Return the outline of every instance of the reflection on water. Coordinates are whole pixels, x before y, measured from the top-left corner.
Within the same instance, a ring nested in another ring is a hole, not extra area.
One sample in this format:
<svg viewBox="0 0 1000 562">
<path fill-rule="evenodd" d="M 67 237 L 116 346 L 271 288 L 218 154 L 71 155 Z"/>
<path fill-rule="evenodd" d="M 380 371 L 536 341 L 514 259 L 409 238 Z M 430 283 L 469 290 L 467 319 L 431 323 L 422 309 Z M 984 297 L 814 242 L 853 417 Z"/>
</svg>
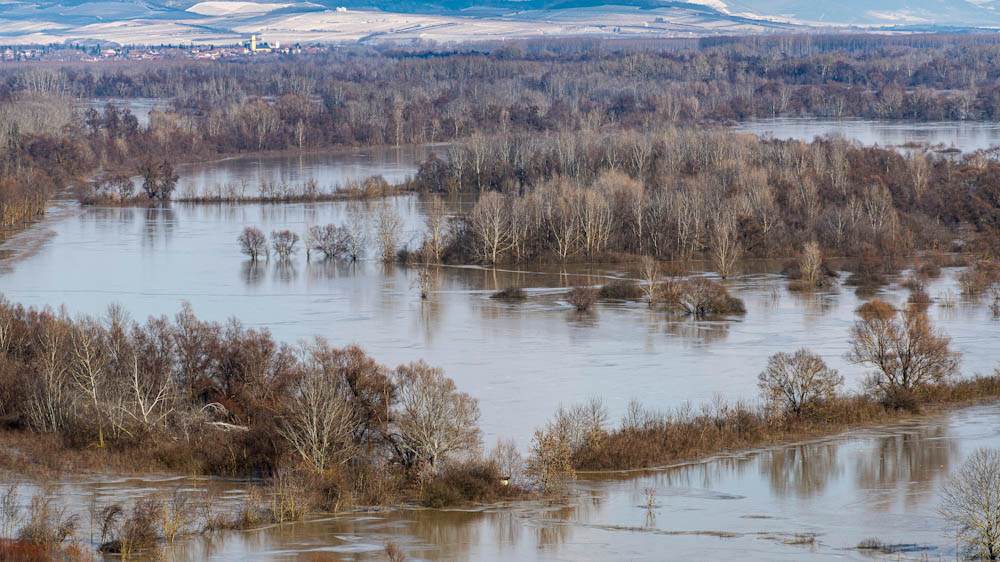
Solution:
<svg viewBox="0 0 1000 562">
<path fill-rule="evenodd" d="M 214 193 L 216 189 L 231 187 L 235 194 L 259 195 L 261 182 L 287 186 L 297 189 L 310 180 L 315 180 L 323 191 L 374 175 L 381 175 L 390 183 L 398 183 L 415 174 L 419 165 L 433 153 L 446 156 L 448 145 L 409 145 L 398 147 L 370 147 L 312 152 L 233 157 L 221 160 L 178 165 L 176 169 L 180 177 L 177 186 L 177 193 L 187 196 Z"/>
<path fill-rule="evenodd" d="M 420 358 L 444 368 L 462 390 L 479 399 L 487 446 L 500 436 L 513 437 L 524 450 L 532 433 L 559 406 L 601 395 L 615 420 L 634 396 L 655 409 L 706 403 L 713 398 L 756 400 L 756 377 L 770 354 L 808 346 L 845 375 L 848 390 L 855 390 L 864 372 L 843 360 L 859 296 L 846 288 L 818 293 L 789 293 L 774 264 L 752 262 L 747 273 L 725 282 L 747 304 L 747 315 L 728 319 L 697 320 L 668 315 L 636 303 L 601 303 L 582 314 L 565 305 L 565 292 L 577 278 L 594 286 L 616 277 L 638 277 L 624 265 L 603 265 L 488 268 L 442 266 L 434 271 L 436 286 L 429 299 L 421 300 L 412 269 L 366 261 L 351 263 L 306 260 L 302 252 L 289 262 L 250 262 L 237 252 L 236 237 L 246 225 L 303 233 L 308 225 L 341 224 L 372 213 L 371 201 L 279 205 L 169 205 L 138 209 L 87 208 L 77 213 L 59 212 L 6 243 L 5 248 L 39 248 L 0 269 L 0 289 L 10 300 L 38 306 L 66 304 L 71 313 L 100 313 L 112 302 L 120 302 L 137 317 L 175 313 L 187 299 L 201 318 L 222 321 L 235 314 L 249 327 L 265 327 L 287 343 L 321 334 L 335 345 L 360 344 L 382 363 L 394 365 Z M 713 557 L 792 558 L 813 552 L 780 544 L 796 533 L 819 534 L 815 553 L 855 556 L 843 550 L 876 531 L 885 542 L 929 542 L 950 549 L 951 539 L 933 510 L 939 481 L 977 445 L 996 445 L 1000 408 L 970 409 L 944 418 L 855 433 L 845 439 L 824 440 L 658 471 L 585 479 L 576 483 L 572 499 L 469 511 L 397 510 L 386 513 L 344 515 L 301 524 L 189 541 L 172 548 L 170 559 L 266 559 L 308 550 L 348 558 L 380 558 L 383 543 L 392 538 L 413 556 L 434 559 L 656 559 L 665 551 L 677 558 Z M 965 373 L 993 370 L 998 325 L 984 304 L 956 300 L 954 306 L 932 306 L 929 313 L 962 353 Z M 63 494 L 82 506 L 88 498 L 136 497 L 163 485 L 131 480 L 124 483 L 66 484 Z M 414 195 L 389 200 L 404 219 L 403 242 L 414 247 L 423 228 L 424 202 Z M 953 268 L 928 286 L 930 295 L 959 294 Z M 518 303 L 489 299 L 491 292 L 511 286 L 523 287 L 529 298 Z M 244 484 L 216 482 L 225 498 L 238 498 Z M 894 286 L 879 292 L 882 298 L 901 304 L 907 293 Z M 654 509 L 645 507 L 647 488 L 655 495 Z M 468 208 L 467 200 L 454 200 L 453 210 Z"/>
<path fill-rule="evenodd" d="M 761 455 L 761 468 L 768 480 L 772 493 L 781 497 L 792 495 L 802 498 L 808 498 L 822 493 L 828 483 L 840 475 L 844 469 L 838 463 L 836 444 L 830 443 L 796 445 L 770 451 Z"/>
<path fill-rule="evenodd" d="M 891 544 L 919 544 L 933 557 L 954 557 L 953 536 L 946 523 L 937 516 L 938 491 L 945 476 L 978 446 L 1000 447 L 1000 405 L 989 405 L 813 441 L 712 459 L 665 469 L 601 475 L 584 474 L 564 497 L 454 510 L 438 510 L 404 507 L 381 511 L 317 516 L 307 522 L 183 539 L 162 553 L 172 560 L 259 560 L 323 553 L 335 559 L 382 559 L 384 543 L 392 540 L 411 557 L 434 560 L 577 560 L 664 559 L 701 559 L 710 558 L 795 559 L 832 556 L 867 559 L 851 547 L 871 535 Z M 211 498 L 216 510 L 230 508 L 244 495 L 245 482 L 151 477 L 59 484 L 54 491 L 84 521 L 102 505 L 168 492 L 177 486 L 198 497 Z M 815 537 L 815 543 L 805 546 L 792 545 L 796 537 Z"/>
<path fill-rule="evenodd" d="M 278 205 L 174 205 L 129 209 L 91 208 L 42 222 L 23 235 L 53 231 L 35 253 L 11 262 L 0 276 L 0 290 L 11 300 L 32 305 L 66 305 L 71 313 L 102 313 L 111 302 L 120 302 L 137 318 L 174 314 L 187 299 L 199 316 L 220 322 L 236 314 L 250 327 L 267 327 L 282 341 L 293 342 L 319 334 L 338 347 L 356 342 L 390 367 L 420 358 L 444 368 L 462 389 L 479 399 L 487 445 L 500 436 L 513 437 L 522 448 L 557 407 L 602 395 L 615 420 L 634 396 L 653 408 L 671 408 L 688 400 L 698 406 L 719 394 L 728 400 L 757 398 L 756 376 L 771 354 L 807 346 L 844 374 L 848 391 L 857 389 L 865 371 L 844 360 L 855 308 L 863 301 L 847 288 L 813 293 L 788 293 L 785 280 L 773 273 L 744 274 L 726 282 L 732 292 L 746 302 L 746 315 L 721 319 L 691 319 L 653 310 L 640 303 L 600 303 L 583 314 L 566 305 L 565 293 L 576 279 L 596 286 L 616 277 L 639 277 L 625 265 L 552 266 L 491 268 L 441 266 L 433 271 L 435 286 L 428 300 L 420 299 L 413 268 L 383 265 L 370 259 L 355 263 L 307 259 L 303 250 L 284 263 L 274 258 L 253 264 L 240 254 L 235 240 L 244 226 L 257 226 L 267 233 L 288 228 L 302 234 L 308 225 L 340 224 L 372 212 L 371 201 Z M 963 368 L 966 373 L 989 372 L 995 367 L 994 341 L 998 325 L 985 304 L 957 303 L 954 307 L 931 306 L 930 314 L 963 354 Z M 424 201 L 409 194 L 390 200 L 404 220 L 402 239 L 413 248 L 422 233 Z M 928 286 L 929 294 L 959 293 L 953 268 Z M 516 303 L 488 298 L 492 292 L 511 286 L 524 287 L 529 298 Z M 905 300 L 906 292 L 891 286 L 879 296 L 899 304 Z M 764 262 L 752 262 L 755 270 L 766 270 Z M 15 236 L 12 247 L 28 246 Z"/>
<path fill-rule="evenodd" d="M 934 146 L 942 145 L 947 148 L 957 148 L 965 152 L 987 149 L 1000 143 L 1000 124 L 993 122 L 965 122 L 959 121 L 937 122 L 876 121 L 860 119 L 829 120 L 806 118 L 776 118 L 741 122 L 731 125 L 733 130 L 755 133 L 759 136 L 780 139 L 795 139 L 810 143 L 814 138 L 830 135 L 840 136 L 864 145 L 872 145 L 902 147 L 910 143 Z"/>
<path fill-rule="evenodd" d="M 155 109 L 161 111 L 169 109 L 171 100 L 162 98 L 93 98 L 85 101 L 80 105 L 85 109 L 92 108 L 103 114 L 104 109 L 109 103 L 117 107 L 129 109 L 136 118 L 140 127 L 146 127 L 149 123 L 150 112 Z"/>
</svg>

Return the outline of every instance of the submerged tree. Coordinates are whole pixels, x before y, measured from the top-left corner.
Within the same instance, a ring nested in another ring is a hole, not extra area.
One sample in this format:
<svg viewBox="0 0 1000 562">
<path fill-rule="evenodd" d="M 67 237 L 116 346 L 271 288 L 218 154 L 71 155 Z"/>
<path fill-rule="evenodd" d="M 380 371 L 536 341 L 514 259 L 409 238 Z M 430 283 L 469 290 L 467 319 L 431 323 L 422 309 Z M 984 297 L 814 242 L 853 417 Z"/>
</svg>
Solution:
<svg viewBox="0 0 1000 562">
<path fill-rule="evenodd" d="M 271 233 L 272 245 L 275 252 L 281 260 L 286 260 L 297 250 L 296 245 L 299 239 L 297 234 L 289 230 L 276 231 Z"/>
<path fill-rule="evenodd" d="M 175 172 L 171 164 L 165 160 L 158 162 L 154 162 L 150 160 L 139 166 L 139 174 L 143 179 L 143 188 L 149 198 L 162 200 L 169 199 L 177 184 L 179 177 Z"/>
<path fill-rule="evenodd" d="M 261 254 L 267 250 L 267 239 L 263 231 L 256 227 L 245 227 L 237 240 L 240 246 L 241 252 L 249 256 L 252 261 L 256 261 Z"/>
<path fill-rule="evenodd" d="M 389 263 L 393 261 L 403 225 L 403 221 L 396 209 L 386 202 L 383 202 L 376 211 L 375 226 L 379 256 L 384 263 Z"/>
</svg>

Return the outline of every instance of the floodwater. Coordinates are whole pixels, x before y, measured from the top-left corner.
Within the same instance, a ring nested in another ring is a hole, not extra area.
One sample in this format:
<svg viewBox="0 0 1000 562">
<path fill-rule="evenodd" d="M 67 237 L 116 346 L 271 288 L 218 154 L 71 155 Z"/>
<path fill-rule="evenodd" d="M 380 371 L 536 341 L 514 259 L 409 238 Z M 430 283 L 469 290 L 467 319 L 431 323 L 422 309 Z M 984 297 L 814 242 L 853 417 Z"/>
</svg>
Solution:
<svg viewBox="0 0 1000 562">
<path fill-rule="evenodd" d="M 525 451 L 533 433 L 558 407 L 601 396 L 616 421 L 632 397 L 657 410 L 714 400 L 757 399 L 756 376 L 772 353 L 809 347 L 844 374 L 848 391 L 857 390 L 864 371 L 843 360 L 855 308 L 865 300 L 848 287 L 811 294 L 790 293 L 773 262 L 750 262 L 726 285 L 747 304 L 746 316 L 699 321 L 651 310 L 639 303 L 601 303 L 585 314 L 568 308 L 563 295 L 574 279 L 597 285 L 611 278 L 636 276 L 625 266 L 607 265 L 486 268 L 441 266 L 434 273 L 437 286 L 427 301 L 420 300 L 413 270 L 367 259 L 357 264 L 307 262 L 301 251 L 288 263 L 266 262 L 253 266 L 237 251 L 236 238 L 245 225 L 269 231 L 369 219 L 380 205 L 391 205 L 404 219 L 402 243 L 416 246 L 423 227 L 425 202 L 413 194 L 380 201 L 310 203 L 278 205 L 178 204 L 149 208 L 79 208 L 72 200 L 57 201 L 46 219 L 4 243 L 0 290 L 9 300 L 37 306 L 66 306 L 71 313 L 99 314 L 116 301 L 139 318 L 177 312 L 186 299 L 201 318 L 222 321 L 233 315 L 290 343 L 319 334 L 338 346 L 356 343 L 390 367 L 421 358 L 444 369 L 462 390 L 479 399 L 485 446 L 509 436 Z M 170 559 L 274 559 L 314 550 L 345 558 L 378 558 L 384 541 L 393 539 L 415 557 L 431 559 L 643 559 L 748 556 L 752 558 L 865 557 L 850 547 L 873 533 L 886 543 L 909 544 L 910 555 L 951 556 L 953 539 L 935 510 L 940 482 L 977 446 L 997 446 L 1000 406 L 992 405 L 793 446 L 748 453 L 670 469 L 611 476 L 584 475 L 568 500 L 455 511 L 402 509 L 383 513 L 357 513 L 293 525 L 180 542 Z M 946 268 L 942 277 L 930 283 L 931 317 L 963 354 L 963 373 L 991 372 L 1000 358 L 995 349 L 1000 327 L 985 303 L 958 299 L 956 268 Z M 182 183 L 273 176 L 291 182 L 322 174 L 333 184 L 343 160 L 304 155 L 224 160 L 181 169 Z M 66 482 L 55 493 L 77 508 L 183 485 L 195 494 L 203 486 L 223 495 L 220 507 L 237 500 L 246 487 L 243 482 L 102 478 L 89 482 Z M 411 175 L 417 158 L 367 151 L 367 168 L 389 177 L 394 169 Z M 510 286 L 525 287 L 529 299 L 514 304 L 488 298 L 493 291 Z M 881 297 L 900 304 L 908 293 L 894 284 L 880 292 Z M 469 200 L 448 201 L 454 212 L 469 208 Z M 652 490 L 653 509 L 647 509 L 647 489 Z"/>
<path fill-rule="evenodd" d="M 1000 408 L 994 405 L 973 407 L 890 425 L 856 430 L 838 436 L 710 459 L 702 462 L 624 474 L 583 474 L 562 498 L 457 510 L 408 508 L 318 516 L 299 523 L 180 539 L 159 554 L 171 560 L 272 560 L 309 556 L 317 560 L 384 559 L 383 546 L 391 540 L 414 560 L 642 560 L 747 559 L 752 560 L 871 559 L 874 553 L 854 548 L 862 541 L 873 537 L 892 547 L 893 553 L 874 552 L 875 559 L 954 559 L 954 535 L 937 513 L 941 485 L 975 448 L 1000 446 Z M 143 497 L 169 497 L 175 489 L 188 497 L 196 521 L 208 503 L 216 513 L 233 509 L 246 493 L 246 482 L 150 476 L 138 478 L 109 477 L 60 482 L 47 492 L 80 518 L 80 539 L 99 543 L 90 514 L 111 503 L 133 501 Z M 23 501 L 38 489 L 27 487 L 22 490 Z"/>
<path fill-rule="evenodd" d="M 447 157 L 448 144 L 434 145 L 410 145 L 398 147 L 370 147 L 325 151 L 244 156 L 204 163 L 183 164 L 175 167 L 179 177 L 177 192 L 181 195 L 203 195 L 213 193 L 217 190 L 234 190 L 237 194 L 255 195 L 260 194 L 261 183 L 270 183 L 276 186 L 285 185 L 298 191 L 307 180 L 315 180 L 322 191 L 330 191 L 351 181 L 362 180 L 370 176 L 380 175 L 391 184 L 399 183 L 414 175 L 419 165 L 433 153 L 443 158 Z"/>
<path fill-rule="evenodd" d="M 734 124 L 731 128 L 738 131 L 750 132 L 762 137 L 770 137 L 778 139 L 794 139 L 810 142 L 816 138 L 831 135 L 841 136 L 864 145 L 877 145 L 883 147 L 902 147 L 912 143 L 934 147 L 953 148 L 968 152 L 989 148 L 1000 144 L 1000 123 L 972 121 L 922 122 L 892 121 L 877 121 L 861 119 L 832 120 L 811 118 L 776 118 L 745 121 Z"/>
<path fill-rule="evenodd" d="M 512 436 L 522 447 L 557 407 L 601 395 L 615 418 L 635 396 L 650 406 L 671 408 L 688 401 L 698 405 L 720 395 L 726 399 L 756 399 L 756 376 L 772 353 L 809 347 L 846 375 L 848 389 L 856 390 L 865 371 L 843 360 L 856 307 L 862 302 L 850 288 L 805 295 L 788 293 L 785 280 L 774 274 L 775 264 L 748 264 L 753 271 L 726 282 L 732 292 L 746 302 L 747 315 L 725 319 L 695 320 L 652 310 L 638 303 L 603 303 L 584 313 L 570 309 L 562 299 L 574 276 L 596 286 L 614 277 L 636 277 L 625 266 L 513 267 L 494 270 L 477 267 L 441 267 L 435 271 L 437 287 L 427 302 L 420 299 L 413 270 L 366 260 L 358 264 L 307 262 L 302 252 L 285 265 L 276 261 L 254 265 L 239 253 L 235 238 L 246 225 L 256 225 L 266 232 L 288 228 L 302 234 L 307 225 L 346 224 L 354 214 L 370 216 L 378 205 L 390 203 L 405 220 L 403 242 L 414 248 L 419 240 L 424 202 L 413 194 L 379 202 L 342 202 L 277 205 L 211 205 L 175 204 L 161 208 L 88 208 L 46 220 L 11 241 L 10 248 L 50 230 L 48 239 L 29 255 L 8 264 L 0 274 L 0 289 L 11 301 L 40 306 L 66 306 L 71 313 L 101 314 L 112 301 L 123 304 L 136 318 L 176 313 L 187 299 L 201 318 L 223 321 L 234 315 L 250 326 L 270 329 L 278 339 L 292 343 L 319 334 L 338 347 L 357 342 L 380 362 L 393 366 L 419 359 L 444 368 L 462 390 L 479 399 L 486 442 Z M 991 372 L 998 359 L 994 347 L 1000 327 L 984 302 L 960 302 L 950 308 L 932 306 L 931 315 L 964 354 L 964 372 Z M 488 298 L 492 292 L 510 286 L 523 286 L 530 296 L 525 302 L 511 303 Z M 927 288 L 932 297 L 958 292 L 952 268 Z M 908 293 L 891 286 L 882 297 L 901 303 Z"/>
<path fill-rule="evenodd" d="M 170 108 L 171 103 L 169 99 L 159 98 L 90 98 L 80 103 L 83 109 L 94 109 L 102 113 L 107 104 L 111 104 L 117 107 L 129 109 L 136 118 L 140 126 L 144 127 L 148 125 L 150 120 L 150 113 L 154 110 L 164 111 Z"/>
</svg>

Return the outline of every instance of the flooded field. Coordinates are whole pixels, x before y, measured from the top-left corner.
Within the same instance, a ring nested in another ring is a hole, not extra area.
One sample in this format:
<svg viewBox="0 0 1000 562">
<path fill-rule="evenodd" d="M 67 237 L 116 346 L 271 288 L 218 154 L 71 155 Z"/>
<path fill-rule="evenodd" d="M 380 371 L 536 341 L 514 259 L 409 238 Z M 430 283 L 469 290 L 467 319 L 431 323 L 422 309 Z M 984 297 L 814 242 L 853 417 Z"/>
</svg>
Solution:
<svg viewBox="0 0 1000 562">
<path fill-rule="evenodd" d="M 171 104 L 170 99 L 160 98 L 91 98 L 80 103 L 81 109 L 94 109 L 102 113 L 107 104 L 111 104 L 120 108 L 127 108 L 136 118 L 140 126 L 144 127 L 149 124 L 150 114 L 154 109 L 161 111 L 169 109 Z"/>
<path fill-rule="evenodd" d="M 488 269 L 476 267 L 441 267 L 435 271 L 437 288 L 427 301 L 420 300 L 413 270 L 368 260 L 358 264 L 308 262 L 301 253 L 286 265 L 275 261 L 252 264 L 240 254 L 235 240 L 244 226 L 256 225 L 266 232 L 287 228 L 302 233 L 308 224 L 346 223 L 350 214 L 370 215 L 379 202 L 340 202 L 319 204 L 218 206 L 174 205 L 163 208 L 92 208 L 47 220 L 12 241 L 11 247 L 49 230 L 53 234 L 30 255 L 5 265 L 0 284 L 7 299 L 33 305 L 65 305 L 71 313 L 101 314 L 111 302 L 121 303 L 138 318 L 176 313 L 187 299 L 201 318 L 223 321 L 234 315 L 250 326 L 268 328 L 280 339 L 291 343 L 320 334 L 337 346 L 358 343 L 382 363 L 393 366 L 421 358 L 444 369 L 461 389 L 480 399 L 483 429 L 489 443 L 499 436 L 513 437 L 523 446 L 557 406 L 603 396 L 615 420 L 632 397 L 656 407 L 673 407 L 689 400 L 697 405 L 720 395 L 727 400 L 756 398 L 756 377 L 771 353 L 809 347 L 846 375 L 848 389 L 856 389 L 864 371 L 844 361 L 849 330 L 860 300 L 850 288 L 805 295 L 789 293 L 775 263 L 748 263 L 749 271 L 726 283 L 747 304 L 746 316 L 717 320 L 694 320 L 650 310 L 643 304 L 607 303 L 583 314 L 569 308 L 563 299 L 572 277 L 580 276 L 594 286 L 614 277 L 637 277 L 627 266 L 589 266 Z M 931 316 L 965 355 L 962 366 L 965 373 L 991 371 L 997 360 L 993 347 L 1000 326 L 984 302 L 958 303 L 953 307 L 931 306 Z M 416 195 L 390 199 L 406 223 L 403 241 L 415 246 L 421 229 L 423 203 Z M 509 303 L 488 298 L 493 291 L 510 286 L 524 287 L 530 296 L 525 302 Z M 927 288 L 932 297 L 959 293 L 951 269 Z M 890 287 L 883 297 L 901 303 L 907 291 Z"/>
<path fill-rule="evenodd" d="M 613 475 L 581 475 L 565 498 L 461 510 L 406 508 L 318 517 L 299 523 L 180 540 L 162 553 L 171 560 L 272 560 L 324 554 L 331 559 L 382 559 L 384 545 L 391 540 L 416 560 L 659 560 L 668 552 L 673 559 L 734 558 L 780 560 L 825 559 L 953 559 L 953 535 L 936 512 L 940 485 L 974 448 L 1000 446 L 1000 408 L 985 405 L 883 427 L 856 430 L 839 436 L 663 469 Z M 110 503 L 172 493 L 176 489 L 197 501 L 209 500 L 217 511 L 237 504 L 246 492 L 246 482 L 153 476 L 140 478 L 106 478 L 61 482 L 49 492 L 80 517 L 82 538 L 94 537 L 89 514 Z M 855 548 L 863 539 L 881 540 L 891 552 L 870 552 Z M 36 490 L 24 488 L 25 496 Z"/>
<path fill-rule="evenodd" d="M 698 321 L 651 310 L 639 303 L 602 303 L 584 314 L 567 307 L 563 295 L 575 278 L 597 286 L 612 278 L 637 277 L 628 266 L 594 264 L 560 267 L 441 267 L 435 270 L 436 287 L 428 301 L 421 301 L 412 270 L 365 260 L 357 264 L 308 262 L 301 251 L 288 265 L 270 261 L 254 265 L 238 252 L 236 237 L 245 226 L 304 232 L 308 225 L 342 224 L 357 216 L 369 221 L 379 205 L 391 204 L 404 219 L 403 244 L 416 245 L 424 224 L 425 201 L 410 194 L 383 201 L 263 205 L 170 205 L 148 208 L 80 208 L 71 200 L 57 201 L 46 219 L 6 242 L 0 268 L 0 292 L 10 300 L 36 306 L 65 306 L 71 314 L 99 314 L 116 301 L 137 317 L 174 314 L 189 300 L 200 318 L 221 321 L 235 315 L 249 326 L 268 329 L 286 343 L 321 334 L 338 347 L 357 342 L 380 362 L 392 366 L 420 358 L 443 368 L 462 390 L 479 399 L 485 446 L 509 436 L 525 451 L 533 432 L 559 407 L 601 395 L 616 421 L 632 397 L 655 409 L 707 403 L 715 398 L 757 400 L 756 376 L 772 353 L 808 347 L 842 372 L 848 391 L 857 390 L 864 371 L 844 360 L 855 308 L 864 301 L 848 286 L 809 295 L 789 292 L 776 262 L 748 262 L 726 285 L 747 304 L 746 316 Z M 807 557 L 871 558 L 852 547 L 872 534 L 916 557 L 953 556 L 953 538 L 935 511 L 940 483 L 975 447 L 999 445 L 1000 406 L 972 408 L 883 428 L 872 428 L 800 445 L 763 450 L 668 469 L 616 475 L 582 475 L 569 499 L 458 511 L 407 509 L 326 517 L 305 523 L 181 542 L 168 555 L 174 560 L 291 558 L 306 552 L 327 552 L 337 558 L 379 558 L 385 541 L 394 540 L 413 557 L 431 559 L 658 559 L 667 551 L 677 558 L 743 557 L 792 560 Z M 394 151 L 241 158 L 179 168 L 182 187 L 265 178 L 294 182 L 313 177 L 332 184 L 352 174 L 380 173 L 388 179 L 413 172 L 425 149 Z M 997 365 L 1000 325 L 985 303 L 959 299 L 954 268 L 946 268 L 942 277 L 930 283 L 931 317 L 963 354 L 962 373 L 990 372 Z M 64 482 L 53 491 L 75 510 L 182 486 L 191 494 L 217 494 L 223 507 L 245 494 L 246 482 L 117 477 Z M 530 298 L 516 304 L 489 299 L 491 292 L 510 286 L 524 287 Z M 908 294 L 894 283 L 880 297 L 900 304 Z M 469 208 L 470 200 L 449 200 L 453 212 Z"/>
<path fill-rule="evenodd" d="M 220 188 L 250 195 L 260 194 L 260 183 L 286 184 L 295 189 L 309 180 L 315 180 L 321 190 L 326 191 L 353 181 L 380 174 L 391 184 L 402 182 L 414 174 L 421 163 L 433 152 L 443 158 L 447 158 L 448 144 L 393 147 L 362 148 L 302 153 L 236 157 L 212 162 L 179 165 L 176 169 L 180 177 L 176 191 L 182 195 L 204 195 Z"/>
<path fill-rule="evenodd" d="M 831 135 L 841 136 L 864 145 L 894 146 L 901 147 L 910 143 L 946 148 L 955 148 L 967 152 L 988 148 L 1000 144 L 1000 124 L 993 122 L 952 121 L 936 122 L 878 121 L 860 119 L 831 120 L 810 118 L 776 118 L 741 122 L 731 126 L 734 130 L 750 132 L 762 137 L 772 137 L 778 139 L 794 139 L 810 142 L 816 138 Z"/>
</svg>

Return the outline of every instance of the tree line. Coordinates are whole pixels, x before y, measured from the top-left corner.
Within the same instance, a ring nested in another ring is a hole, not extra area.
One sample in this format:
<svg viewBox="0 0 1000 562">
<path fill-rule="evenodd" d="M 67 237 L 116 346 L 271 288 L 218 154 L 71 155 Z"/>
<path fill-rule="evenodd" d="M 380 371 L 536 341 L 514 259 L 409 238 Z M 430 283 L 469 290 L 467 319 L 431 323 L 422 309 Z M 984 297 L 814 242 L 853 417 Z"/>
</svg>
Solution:
<svg viewBox="0 0 1000 562">
<path fill-rule="evenodd" d="M 309 495 L 313 508 L 394 502 L 405 496 L 436 505 L 520 494 L 520 486 L 502 486 L 499 459 L 483 457 L 477 400 L 459 391 L 443 371 L 419 360 L 393 369 L 379 364 L 356 345 L 336 349 L 320 338 L 294 346 L 277 342 L 268 331 L 247 328 L 234 318 L 224 323 L 200 321 L 187 304 L 173 318 L 153 317 L 142 323 L 132 320 L 120 306 L 111 306 L 105 315 L 72 317 L 62 310 L 28 308 L 0 300 L 0 419 L 5 430 L 47 437 L 45 448 L 28 452 L 40 463 L 54 462 L 65 451 L 143 451 L 144 464 L 180 472 L 263 478 L 290 471 L 299 485 L 315 488 Z M 478 485 L 464 488 L 459 484 L 472 474 Z"/>
<path fill-rule="evenodd" d="M 251 64 L 228 61 L 148 61 L 116 65 L 14 66 L 0 70 L 0 223 L 8 231 L 38 216 L 51 192 L 82 180 L 97 169 L 136 175 L 140 167 L 208 158 L 240 152 L 453 141 L 477 136 L 526 137 L 562 133 L 582 136 L 658 130 L 670 125 L 777 116 L 869 117 L 883 119 L 996 119 L 1000 114 L 996 39 L 991 36 L 920 35 L 907 38 L 847 35 L 834 37 L 725 38 L 627 43 L 578 40 L 488 44 L 459 49 L 417 44 L 408 48 L 356 46 Z M 153 112 L 145 127 L 129 111 L 115 106 L 74 115 L 78 99 L 96 97 L 156 97 L 171 101 L 168 109 Z"/>
<path fill-rule="evenodd" d="M 433 155 L 421 165 L 412 185 L 430 193 L 474 192 L 481 195 L 472 211 L 452 222 L 444 250 L 432 253 L 447 261 L 491 263 L 524 261 L 613 260 L 622 255 L 647 255 L 662 259 L 686 260 L 696 256 L 712 259 L 718 272 L 725 278 L 741 257 L 789 257 L 815 241 L 828 254 L 861 257 L 881 268 L 908 251 L 927 249 L 976 251 L 997 255 L 1000 236 L 1000 165 L 986 153 L 957 157 L 919 150 L 907 153 L 857 145 L 833 137 L 812 142 L 761 140 L 754 136 L 709 129 L 669 128 L 653 132 L 599 133 L 584 135 L 473 137 L 452 146 L 446 160 Z"/>
</svg>

